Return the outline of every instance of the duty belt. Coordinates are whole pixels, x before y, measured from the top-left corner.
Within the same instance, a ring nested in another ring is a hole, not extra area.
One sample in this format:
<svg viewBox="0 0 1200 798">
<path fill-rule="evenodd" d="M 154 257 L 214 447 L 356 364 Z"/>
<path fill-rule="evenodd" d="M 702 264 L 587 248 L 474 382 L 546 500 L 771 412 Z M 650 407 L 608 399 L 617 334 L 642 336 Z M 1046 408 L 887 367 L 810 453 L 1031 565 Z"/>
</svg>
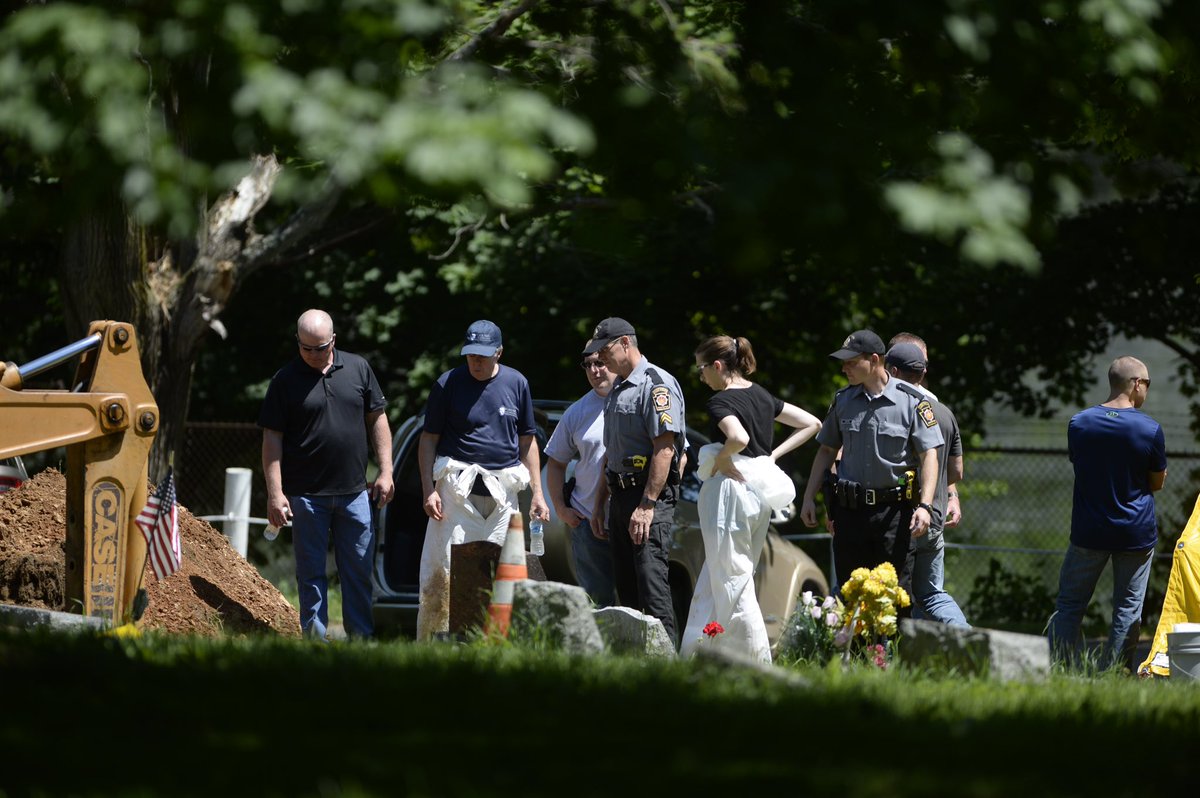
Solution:
<svg viewBox="0 0 1200 798">
<path fill-rule="evenodd" d="M 643 486 L 647 480 L 647 472 L 633 473 L 620 473 L 606 470 L 605 477 L 610 490 L 627 489 Z"/>
<path fill-rule="evenodd" d="M 854 509 L 861 504 L 869 506 L 899 502 L 905 499 L 905 487 L 901 485 L 884 488 L 867 488 L 858 483 L 847 480 L 838 480 L 834 486 L 834 496 L 837 504 L 845 508 Z"/>
</svg>

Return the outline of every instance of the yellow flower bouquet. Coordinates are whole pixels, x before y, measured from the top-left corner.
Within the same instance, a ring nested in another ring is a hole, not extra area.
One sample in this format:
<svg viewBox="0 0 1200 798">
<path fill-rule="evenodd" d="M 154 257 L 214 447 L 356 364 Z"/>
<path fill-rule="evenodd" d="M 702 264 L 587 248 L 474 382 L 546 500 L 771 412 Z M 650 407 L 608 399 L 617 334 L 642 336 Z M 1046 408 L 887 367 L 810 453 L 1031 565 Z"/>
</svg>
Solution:
<svg viewBox="0 0 1200 798">
<path fill-rule="evenodd" d="M 845 608 L 844 614 L 845 624 L 839 635 L 839 646 L 846 646 L 855 638 L 862 638 L 866 643 L 871 643 L 881 636 L 894 636 L 897 632 L 898 609 L 910 606 L 910 597 L 904 589 L 899 586 L 895 567 L 889 562 L 885 562 L 872 569 L 860 568 L 854 570 L 847 581 L 841 587 L 841 595 Z"/>
</svg>

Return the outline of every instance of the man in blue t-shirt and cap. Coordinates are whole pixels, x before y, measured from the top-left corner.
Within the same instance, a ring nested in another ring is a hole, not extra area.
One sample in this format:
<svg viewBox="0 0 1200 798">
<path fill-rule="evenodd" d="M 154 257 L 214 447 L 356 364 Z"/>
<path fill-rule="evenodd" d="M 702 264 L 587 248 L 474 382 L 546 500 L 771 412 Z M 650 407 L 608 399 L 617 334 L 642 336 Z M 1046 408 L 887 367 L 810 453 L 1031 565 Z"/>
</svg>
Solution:
<svg viewBox="0 0 1200 798">
<path fill-rule="evenodd" d="M 417 639 L 427 639 L 449 629 L 449 583 L 450 547 L 454 544 L 486 540 L 503 545 L 510 515 L 519 512 L 517 493 L 528 485 L 532 489 L 531 515 L 546 521 L 550 515 L 542 494 L 533 405 L 529 385 L 522 373 L 499 363 L 503 350 L 501 329 L 489 320 L 477 320 L 469 326 L 461 352 L 468 362 L 442 374 L 429 393 L 418 453 L 425 512 L 429 518 L 420 565 L 420 601 L 417 624 Z"/>
<path fill-rule="evenodd" d="M 1142 611 L 1157 535 L 1154 493 L 1164 487 L 1166 472 L 1165 438 L 1160 424 L 1140 410 L 1147 397 L 1151 381 L 1145 363 L 1127 355 L 1114 360 L 1108 371 L 1110 395 L 1106 402 L 1076 414 L 1068 425 L 1068 447 L 1075 475 L 1070 541 L 1060 573 L 1059 593 L 1047 633 L 1055 658 L 1077 665 L 1081 650 L 1080 631 L 1082 618 L 1104 567 L 1112 560 L 1114 584 L 1111 632 L 1098 664 L 1104 668 L 1120 663 L 1130 667 L 1140 633 Z"/>
</svg>

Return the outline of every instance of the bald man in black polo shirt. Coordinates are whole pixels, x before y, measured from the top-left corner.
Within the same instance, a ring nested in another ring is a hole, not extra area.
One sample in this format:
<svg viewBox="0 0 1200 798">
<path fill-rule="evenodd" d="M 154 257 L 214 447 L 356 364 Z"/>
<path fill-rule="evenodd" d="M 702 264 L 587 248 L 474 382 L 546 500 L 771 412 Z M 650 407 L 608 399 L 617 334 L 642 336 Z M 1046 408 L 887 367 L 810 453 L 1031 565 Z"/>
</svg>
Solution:
<svg viewBox="0 0 1200 798">
<path fill-rule="evenodd" d="M 332 534 L 343 599 L 343 622 L 348 636 L 369 637 L 373 632 L 370 579 L 376 541 L 370 503 L 386 504 L 393 496 L 391 436 L 384 408 L 386 403 L 372 369 L 362 357 L 336 349 L 332 319 L 322 310 L 307 310 L 297 322 L 297 341 L 301 355 L 280 369 L 272 379 L 257 422 L 263 429 L 263 466 L 268 495 L 268 520 L 279 527 L 292 518 L 302 632 L 325 640 L 328 626 L 328 583 L 326 575 L 326 551 Z M 369 493 L 365 475 L 369 435 L 381 470 Z"/>
</svg>

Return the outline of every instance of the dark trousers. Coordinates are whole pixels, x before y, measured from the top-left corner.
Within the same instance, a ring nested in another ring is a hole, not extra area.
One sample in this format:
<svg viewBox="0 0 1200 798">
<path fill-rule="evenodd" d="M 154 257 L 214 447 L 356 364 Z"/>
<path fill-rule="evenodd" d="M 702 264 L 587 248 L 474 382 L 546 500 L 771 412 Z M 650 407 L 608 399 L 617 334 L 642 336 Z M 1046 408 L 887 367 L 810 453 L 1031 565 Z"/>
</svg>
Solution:
<svg viewBox="0 0 1200 798">
<path fill-rule="evenodd" d="M 654 508 L 654 513 L 647 539 L 641 545 L 634 545 L 629 535 L 629 521 L 643 494 L 643 488 L 616 489 L 610 496 L 609 519 L 609 534 L 615 583 L 619 604 L 634 609 L 661 620 L 670 640 L 676 641 L 676 624 L 668 576 L 668 558 L 677 493 L 677 488 L 668 486 L 663 489 Z"/>
<path fill-rule="evenodd" d="M 854 570 L 861 567 L 871 569 L 886 561 L 891 562 L 895 568 L 899 584 L 912 596 L 911 580 L 914 555 L 911 545 L 910 523 L 914 508 L 906 503 L 897 502 L 872 506 L 861 505 L 854 509 L 834 505 L 832 509 L 834 524 L 833 549 L 838 585 L 846 581 Z M 901 614 L 908 616 L 911 610 L 907 608 Z"/>
</svg>

